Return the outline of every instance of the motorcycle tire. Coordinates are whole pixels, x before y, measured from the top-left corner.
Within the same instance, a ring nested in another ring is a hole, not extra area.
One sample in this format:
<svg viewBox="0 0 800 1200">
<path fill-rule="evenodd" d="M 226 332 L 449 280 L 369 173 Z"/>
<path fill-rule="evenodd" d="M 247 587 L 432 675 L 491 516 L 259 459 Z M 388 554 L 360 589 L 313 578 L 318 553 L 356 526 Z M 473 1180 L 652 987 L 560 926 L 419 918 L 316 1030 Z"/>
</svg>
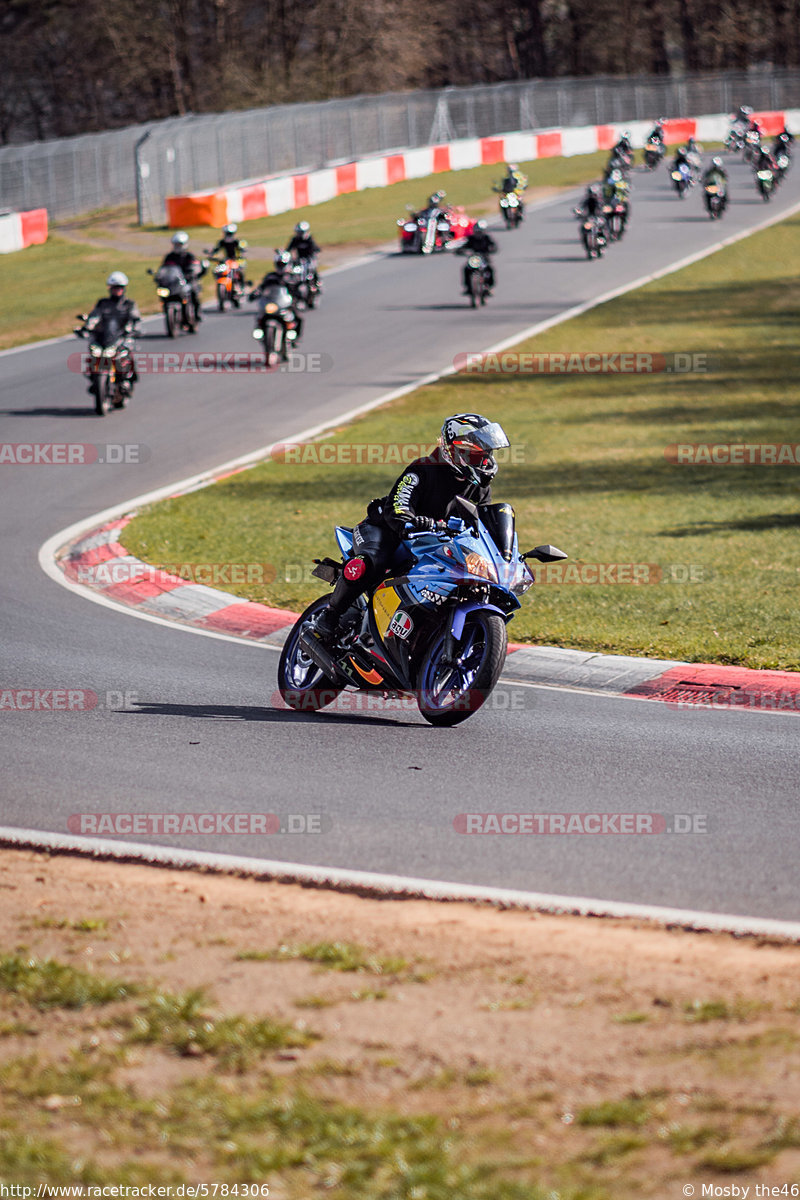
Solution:
<svg viewBox="0 0 800 1200">
<path fill-rule="evenodd" d="M 279 692 L 287 706 L 299 712 L 315 712 L 333 702 L 344 689 L 341 685 L 330 680 L 311 659 L 306 656 L 299 645 L 299 635 L 302 627 L 328 603 L 328 596 L 323 596 L 312 602 L 303 612 L 288 635 L 279 660 L 277 675 Z"/>
<path fill-rule="evenodd" d="M 178 310 L 176 304 L 167 304 L 164 310 L 166 333 L 169 338 L 174 338 L 179 327 L 180 323 Z"/>
<path fill-rule="evenodd" d="M 445 645 L 445 634 L 436 636 L 424 657 L 417 675 L 417 700 L 421 715 L 433 726 L 451 727 L 464 721 L 482 706 L 496 685 L 504 665 L 507 651 L 507 629 L 502 617 L 498 613 L 476 610 L 467 615 L 461 641 L 458 645 L 459 656 L 454 670 L 450 667 L 442 668 L 441 661 Z M 451 687 L 450 683 L 457 674 L 461 686 Z"/>
<path fill-rule="evenodd" d="M 103 417 L 107 414 L 107 409 L 105 403 L 105 396 L 102 377 L 96 376 L 91 380 L 90 389 L 95 401 L 95 410 L 97 415 Z"/>
<path fill-rule="evenodd" d="M 220 313 L 224 312 L 227 292 L 224 284 L 220 283 L 217 286 L 217 298 L 218 310 Z"/>
<path fill-rule="evenodd" d="M 469 281 L 469 287 L 470 305 L 474 310 L 477 306 L 479 301 L 479 294 L 481 288 L 475 272 L 473 272 Z"/>
<path fill-rule="evenodd" d="M 267 322 L 264 331 L 264 343 L 266 359 L 266 364 L 269 368 L 272 362 L 272 357 L 276 350 L 277 346 L 277 330 L 274 322 Z"/>
</svg>

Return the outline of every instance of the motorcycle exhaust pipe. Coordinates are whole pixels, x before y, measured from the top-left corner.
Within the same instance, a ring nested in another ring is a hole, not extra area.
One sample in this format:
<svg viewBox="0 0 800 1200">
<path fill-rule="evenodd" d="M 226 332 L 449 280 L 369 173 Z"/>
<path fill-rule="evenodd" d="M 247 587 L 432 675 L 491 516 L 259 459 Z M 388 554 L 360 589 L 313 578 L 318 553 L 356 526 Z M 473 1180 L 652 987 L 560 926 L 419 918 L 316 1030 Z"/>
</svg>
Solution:
<svg viewBox="0 0 800 1200">
<path fill-rule="evenodd" d="M 323 645 L 315 638 L 307 633 L 305 629 L 299 633 L 298 641 L 300 646 L 316 665 L 332 682 L 350 683 L 339 669 L 335 660 Z"/>
</svg>

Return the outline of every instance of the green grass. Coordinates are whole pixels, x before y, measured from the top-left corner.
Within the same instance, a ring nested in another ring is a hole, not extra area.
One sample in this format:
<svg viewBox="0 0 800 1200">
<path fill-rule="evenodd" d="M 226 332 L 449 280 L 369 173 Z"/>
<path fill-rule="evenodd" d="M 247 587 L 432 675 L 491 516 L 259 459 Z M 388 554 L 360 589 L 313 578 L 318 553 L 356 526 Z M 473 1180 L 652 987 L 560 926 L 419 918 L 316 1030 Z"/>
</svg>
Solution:
<svg viewBox="0 0 800 1200">
<path fill-rule="evenodd" d="M 20 997 L 36 1008 L 43 1010 L 56 1008 L 79 1009 L 89 1005 L 101 1005 L 125 999 L 135 993 L 133 985 L 89 973 L 51 959 L 24 958 L 20 955 L 4 954 L 0 956 L 0 989 Z"/>
<path fill-rule="evenodd" d="M 266 951 L 245 951 L 237 955 L 238 961 L 279 961 L 300 960 L 318 964 L 324 968 L 345 972 L 367 972 L 380 975 L 396 975 L 406 971 L 409 965 L 404 958 L 371 954 L 359 945 L 343 942 L 323 942 L 314 944 L 284 945 Z"/>
<path fill-rule="evenodd" d="M 631 1096 L 618 1100 L 605 1101 L 596 1105 L 584 1107 L 576 1114 L 575 1121 L 580 1126 L 622 1127 L 644 1125 L 649 1119 L 651 1114 L 648 1100 L 643 1097 Z"/>
<path fill-rule="evenodd" d="M 207 1012 L 203 992 L 196 990 L 177 996 L 162 992 L 152 995 L 144 1008 L 133 1016 L 128 1040 L 132 1043 L 155 1044 L 172 1049 L 181 1055 L 190 1056 L 208 1054 L 219 1058 L 225 1065 L 241 1069 L 247 1067 L 261 1054 L 274 1050 L 308 1046 L 314 1039 L 314 1035 L 289 1024 L 265 1018 L 249 1020 L 241 1016 L 214 1016 Z"/>
<path fill-rule="evenodd" d="M 567 550 L 573 564 L 655 564 L 649 584 L 556 583 L 544 568 L 509 629 L 513 639 L 587 650 L 798 670 L 796 548 L 800 486 L 797 467 L 673 465 L 664 452 L 674 443 L 796 442 L 800 354 L 794 331 L 800 286 L 791 264 L 800 260 L 800 217 L 795 217 L 679 272 L 544 333 L 520 349 L 547 352 L 623 351 L 706 354 L 711 368 L 704 374 L 481 376 L 447 378 L 360 419 L 330 439 L 342 443 L 432 442 L 445 414 L 479 410 L 502 422 L 521 461 L 501 466 L 494 494 L 515 504 L 522 548 L 547 540 Z M 235 588 L 249 598 L 298 611 L 325 588 L 309 575 L 312 558 L 336 552 L 331 523 L 351 524 L 361 518 L 369 498 L 386 493 L 397 472 L 392 466 L 328 466 L 274 461 L 208 488 L 155 506 L 128 525 L 122 539 L 128 551 L 150 562 L 268 562 L 276 569 L 272 583 Z"/>
<path fill-rule="evenodd" d="M 105 280 L 112 269 L 124 270 L 131 280 L 130 292 L 144 314 L 158 311 L 152 280 L 145 275 L 145 268 L 156 265 L 158 255 L 153 253 L 153 234 L 164 234 L 163 253 L 168 247 L 165 227 L 137 227 L 133 208 L 96 213 L 81 222 L 80 236 L 101 245 L 94 246 L 67 240 L 67 232 L 59 233 L 57 224 L 44 245 L 31 247 L 16 254 L 0 255 L 0 350 L 37 339 L 69 333 L 75 323 L 75 314 L 91 308 L 98 296 L 105 294 Z M 461 171 L 441 173 L 387 187 L 349 194 L 319 205 L 240 224 L 241 234 L 253 246 L 268 248 L 285 245 L 296 221 L 309 220 L 317 241 L 323 248 L 347 245 L 364 248 L 392 241 L 397 235 L 396 219 L 404 216 L 407 203 L 418 209 L 433 190 L 446 190 L 451 201 L 475 212 L 497 205 L 490 186 L 502 176 L 502 164 Z M 522 165 L 534 187 L 568 187 L 595 178 L 608 156 L 601 153 L 562 159 L 548 159 Z M 217 232 L 206 227 L 187 228 L 196 253 L 213 243 Z M 254 259 L 251 276 L 264 264 Z M 114 232 L 108 231 L 111 218 Z"/>
<path fill-rule="evenodd" d="M 0 349 L 70 332 L 77 323 L 76 314 L 89 311 L 99 297 L 107 295 L 106 280 L 112 270 L 123 270 L 132 282 L 128 292 L 137 300 L 142 312 L 154 312 L 157 308 L 152 280 L 144 274 L 146 266 L 153 265 L 153 256 L 77 244 L 55 234 L 44 245 L 31 247 L 19 252 L 0 256 Z M 75 338 L 76 351 L 82 344 Z"/>
</svg>

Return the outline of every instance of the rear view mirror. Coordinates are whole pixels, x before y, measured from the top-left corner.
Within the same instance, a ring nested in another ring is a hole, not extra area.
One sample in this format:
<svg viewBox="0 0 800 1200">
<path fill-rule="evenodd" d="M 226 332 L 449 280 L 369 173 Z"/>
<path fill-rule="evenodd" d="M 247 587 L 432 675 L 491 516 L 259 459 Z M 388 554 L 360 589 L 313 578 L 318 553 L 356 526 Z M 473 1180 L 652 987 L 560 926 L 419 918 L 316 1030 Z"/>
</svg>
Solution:
<svg viewBox="0 0 800 1200">
<path fill-rule="evenodd" d="M 535 558 L 543 563 L 552 562 L 565 559 L 569 557 L 566 553 L 555 547 L 549 544 L 536 546 L 534 549 L 521 555 L 521 559 Z"/>
</svg>

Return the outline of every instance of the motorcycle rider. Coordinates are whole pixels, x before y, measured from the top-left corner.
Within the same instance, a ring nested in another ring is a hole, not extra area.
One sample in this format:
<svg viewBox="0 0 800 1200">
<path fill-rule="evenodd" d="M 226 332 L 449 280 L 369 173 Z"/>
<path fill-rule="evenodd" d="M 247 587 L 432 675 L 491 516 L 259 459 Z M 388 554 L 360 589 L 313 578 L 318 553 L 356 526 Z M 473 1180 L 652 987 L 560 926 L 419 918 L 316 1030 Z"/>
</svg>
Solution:
<svg viewBox="0 0 800 1200">
<path fill-rule="evenodd" d="M 650 142 L 659 142 L 663 147 L 665 144 L 665 135 L 664 131 L 665 119 L 659 116 L 652 130 L 645 141 Z"/>
<path fill-rule="evenodd" d="M 628 197 L 629 189 L 629 184 L 624 178 L 622 172 L 618 169 L 614 169 L 603 183 L 603 197 L 604 205 L 611 206 L 621 205 L 623 209 L 621 220 L 621 234 L 624 230 L 629 216 L 630 209 Z"/>
<path fill-rule="evenodd" d="M 134 299 L 126 297 L 125 291 L 130 281 L 122 271 L 113 271 L 106 281 L 109 294 L 99 298 L 78 334 L 82 336 L 99 324 L 108 320 L 114 320 L 121 331 L 132 341 L 137 335 L 141 314 Z M 120 381 L 123 392 L 130 394 L 133 384 L 139 380 L 133 354 L 130 354 L 130 370 L 127 376 Z"/>
<path fill-rule="evenodd" d="M 207 267 L 188 248 L 189 236 L 181 230 L 171 237 L 172 250 L 166 254 L 161 265 L 163 267 L 173 265 L 180 269 L 191 288 L 192 302 L 195 319 L 198 324 L 202 319 L 202 315 L 199 298 L 199 279 L 205 274 Z M 187 325 L 186 305 L 182 302 L 183 325 Z"/>
<path fill-rule="evenodd" d="M 524 209 L 523 194 L 528 185 L 528 177 L 520 171 L 518 164 L 514 163 L 506 163 L 506 173 L 500 185 L 500 189 L 502 193 L 507 194 L 513 193 L 518 197 L 520 211 L 524 214 Z"/>
<path fill-rule="evenodd" d="M 457 253 L 466 255 L 475 254 L 482 255 L 486 262 L 485 273 L 487 288 L 490 294 L 495 285 L 496 278 L 490 255 L 498 251 L 497 243 L 487 232 L 487 221 L 482 219 L 476 222 L 471 233 L 467 237 Z M 466 263 L 463 269 L 463 286 L 464 294 L 469 294 L 469 278 L 470 268 Z"/>
<path fill-rule="evenodd" d="M 324 644 L 336 641 L 340 618 L 363 592 L 379 583 L 402 541 L 411 532 L 444 532 L 448 506 L 459 494 L 476 505 L 491 503 L 491 482 L 498 468 L 493 449 L 510 445 L 501 425 L 475 413 L 461 413 L 444 420 L 437 446 L 431 454 L 410 463 L 393 485 L 388 495 L 369 504 L 366 518 L 353 529 L 353 553 L 336 583 L 328 605 L 321 612 L 313 631 Z"/>
<path fill-rule="evenodd" d="M 272 270 L 267 272 L 256 288 L 249 293 L 248 300 L 253 301 L 259 298 L 263 292 L 272 287 L 283 287 L 288 291 L 291 298 L 291 309 L 296 325 L 296 333 L 295 344 L 301 338 L 303 326 L 303 320 L 297 309 L 295 290 L 296 282 L 292 270 L 292 259 L 288 251 L 276 251 Z"/>
<path fill-rule="evenodd" d="M 728 198 L 728 176 L 724 168 L 721 157 L 716 156 L 712 158 L 711 163 L 702 176 L 702 184 L 704 188 L 710 185 L 716 185 L 719 189 L 719 193 L 723 210 L 727 206 Z"/>
<path fill-rule="evenodd" d="M 309 264 L 308 269 L 311 278 L 316 285 L 320 282 L 316 268 L 316 259 L 321 249 L 312 236 L 309 223 L 301 220 L 295 227 L 293 236 L 287 245 L 286 252 L 293 256 L 297 261 L 304 261 Z"/>
<path fill-rule="evenodd" d="M 593 183 L 588 187 L 580 204 L 573 212 L 583 221 L 593 219 L 598 222 L 597 234 L 599 243 L 604 246 L 607 241 L 604 207 L 600 183 Z"/>
<path fill-rule="evenodd" d="M 223 227 L 222 236 L 209 253 L 213 255 L 220 255 L 223 260 L 232 259 L 236 261 L 236 271 L 240 285 L 244 286 L 246 263 L 244 255 L 249 245 L 246 241 L 237 238 L 238 226 L 233 222 Z"/>
</svg>

